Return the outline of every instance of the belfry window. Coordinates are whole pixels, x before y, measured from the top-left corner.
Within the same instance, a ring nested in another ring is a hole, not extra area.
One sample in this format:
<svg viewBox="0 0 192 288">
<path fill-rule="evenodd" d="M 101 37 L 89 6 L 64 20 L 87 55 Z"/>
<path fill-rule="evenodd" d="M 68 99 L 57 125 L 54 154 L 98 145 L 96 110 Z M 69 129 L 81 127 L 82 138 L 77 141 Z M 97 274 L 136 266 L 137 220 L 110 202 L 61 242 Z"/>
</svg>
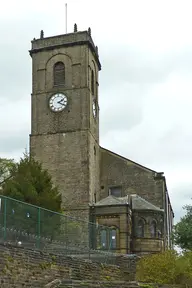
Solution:
<svg viewBox="0 0 192 288">
<path fill-rule="evenodd" d="M 65 83 L 65 67 L 63 62 L 57 62 L 56 64 L 55 62 L 53 74 L 54 80 L 54 86 L 64 85 Z"/>
<path fill-rule="evenodd" d="M 91 74 L 91 91 L 93 96 L 94 94 L 95 90 L 94 92 L 95 89 L 94 88 L 95 82 L 94 77 L 94 73 L 92 69 Z"/>
</svg>

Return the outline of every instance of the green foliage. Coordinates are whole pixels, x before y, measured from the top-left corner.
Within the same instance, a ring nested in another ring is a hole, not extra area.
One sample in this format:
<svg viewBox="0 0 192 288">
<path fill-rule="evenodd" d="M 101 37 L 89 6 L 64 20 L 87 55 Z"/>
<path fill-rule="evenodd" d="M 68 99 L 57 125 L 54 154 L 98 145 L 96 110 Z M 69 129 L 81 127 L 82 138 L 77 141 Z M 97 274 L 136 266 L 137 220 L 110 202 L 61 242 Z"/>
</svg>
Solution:
<svg viewBox="0 0 192 288">
<path fill-rule="evenodd" d="M 149 283 L 168 284 L 185 284 L 192 285 L 192 252 L 187 252 L 182 255 L 178 255 L 177 251 L 166 251 L 166 252 L 158 254 L 149 255 L 141 258 L 137 266 L 137 272 L 136 276 L 138 281 Z"/>
<path fill-rule="evenodd" d="M 2 182 L 3 184 L 5 180 L 9 178 L 16 164 L 13 159 L 0 158 L 0 185 Z"/>
<path fill-rule="evenodd" d="M 160 254 L 155 254 L 144 257 L 139 261 L 137 268 L 137 277 L 139 281 L 150 283 L 157 283 L 162 284 L 164 283 L 171 284 L 174 278 L 175 278 L 174 271 L 175 273 L 176 259 L 177 257 L 176 252 L 172 251 L 168 251 L 168 252 Z"/>
<path fill-rule="evenodd" d="M 177 262 L 177 275 L 176 282 L 180 284 L 192 285 L 192 252 L 184 252 L 184 253 L 182 256 L 178 257 Z"/>
<path fill-rule="evenodd" d="M 31 157 L 24 153 L 24 157 L 20 159 L 20 163 L 14 163 L 11 168 L 12 177 L 5 182 L 2 187 L 3 189 L 2 191 L 3 195 L 25 202 L 42 207 L 48 209 L 59 212 L 61 211 L 61 196 L 58 192 L 57 187 L 53 187 L 53 182 L 52 184 L 51 176 L 49 175 L 47 170 L 43 170 L 41 163 L 37 162 Z"/>
<path fill-rule="evenodd" d="M 187 250 L 192 251 L 192 207 L 191 205 L 187 205 L 183 208 L 186 210 L 186 215 L 179 220 L 181 221 L 177 223 L 174 227 L 173 238 L 176 245 L 185 250 Z"/>
<path fill-rule="evenodd" d="M 2 171 L 9 171 L 11 177 L 7 178 L 2 185 L 2 189 L 0 194 L 13 198 L 6 201 L 6 208 L 5 207 L 3 197 L 2 202 L 0 225 L 4 226 L 4 213 L 6 209 L 6 226 L 14 231 L 25 231 L 26 235 L 33 234 L 43 236 L 51 239 L 60 234 L 61 224 L 61 217 L 60 215 L 47 210 L 36 208 L 38 207 L 31 206 L 34 205 L 54 211 L 61 212 L 61 196 L 58 191 L 57 187 L 53 186 L 52 180 L 47 170 L 43 170 L 41 164 L 25 153 L 24 157 L 20 159 L 19 163 L 16 163 L 11 160 L 1 159 L 1 163 Z M 15 239 L 14 232 L 12 236 L 8 237 Z M 25 203 L 21 203 L 12 199 L 15 199 Z M 24 204 L 26 203 L 32 204 L 31 205 Z"/>
</svg>

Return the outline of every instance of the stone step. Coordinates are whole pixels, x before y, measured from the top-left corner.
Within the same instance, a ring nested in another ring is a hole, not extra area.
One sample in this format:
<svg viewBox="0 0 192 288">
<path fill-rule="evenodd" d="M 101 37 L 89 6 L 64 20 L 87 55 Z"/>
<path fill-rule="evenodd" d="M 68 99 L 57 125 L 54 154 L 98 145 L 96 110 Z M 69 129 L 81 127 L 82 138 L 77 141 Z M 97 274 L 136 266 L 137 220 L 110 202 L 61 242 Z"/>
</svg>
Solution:
<svg viewBox="0 0 192 288">
<path fill-rule="evenodd" d="M 99 281 L 81 280 L 63 280 L 61 284 L 58 286 L 56 287 L 65 288 L 104 288 L 138 288 L 139 286 L 136 282 L 132 282 L 116 281 Z"/>
</svg>

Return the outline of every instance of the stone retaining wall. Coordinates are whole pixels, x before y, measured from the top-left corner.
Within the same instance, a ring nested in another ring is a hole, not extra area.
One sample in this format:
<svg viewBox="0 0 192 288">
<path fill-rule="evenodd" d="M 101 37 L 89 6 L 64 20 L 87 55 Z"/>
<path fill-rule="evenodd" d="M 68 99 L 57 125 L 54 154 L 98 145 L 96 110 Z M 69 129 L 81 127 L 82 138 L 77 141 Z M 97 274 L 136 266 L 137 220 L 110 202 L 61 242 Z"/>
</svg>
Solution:
<svg viewBox="0 0 192 288">
<path fill-rule="evenodd" d="M 70 257 L 62 255 L 57 255 L 16 247 L 5 245 L 0 245 L 0 288 L 6 288 L 13 287 L 17 288 L 22 287 L 43 287 L 47 284 L 56 279 L 66 279 L 82 281 L 89 281 L 93 283 L 102 282 L 112 283 L 114 281 L 129 281 L 135 278 L 135 258 L 126 256 L 118 255 L 116 261 L 119 265 L 108 265 L 81 259 L 74 257 Z M 122 282 L 122 286 L 118 287 L 125 287 Z M 102 287 L 108 287 L 107 285 Z"/>
</svg>

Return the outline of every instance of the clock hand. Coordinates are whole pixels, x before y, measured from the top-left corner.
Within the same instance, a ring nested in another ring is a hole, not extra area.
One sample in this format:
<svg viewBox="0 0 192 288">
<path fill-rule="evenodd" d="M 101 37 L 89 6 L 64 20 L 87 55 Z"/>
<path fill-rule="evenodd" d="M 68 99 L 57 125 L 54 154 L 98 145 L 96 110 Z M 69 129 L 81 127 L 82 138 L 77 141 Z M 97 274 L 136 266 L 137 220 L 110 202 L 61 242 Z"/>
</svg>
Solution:
<svg viewBox="0 0 192 288">
<path fill-rule="evenodd" d="M 62 99 L 56 103 L 60 104 L 64 106 L 63 99 Z"/>
</svg>

